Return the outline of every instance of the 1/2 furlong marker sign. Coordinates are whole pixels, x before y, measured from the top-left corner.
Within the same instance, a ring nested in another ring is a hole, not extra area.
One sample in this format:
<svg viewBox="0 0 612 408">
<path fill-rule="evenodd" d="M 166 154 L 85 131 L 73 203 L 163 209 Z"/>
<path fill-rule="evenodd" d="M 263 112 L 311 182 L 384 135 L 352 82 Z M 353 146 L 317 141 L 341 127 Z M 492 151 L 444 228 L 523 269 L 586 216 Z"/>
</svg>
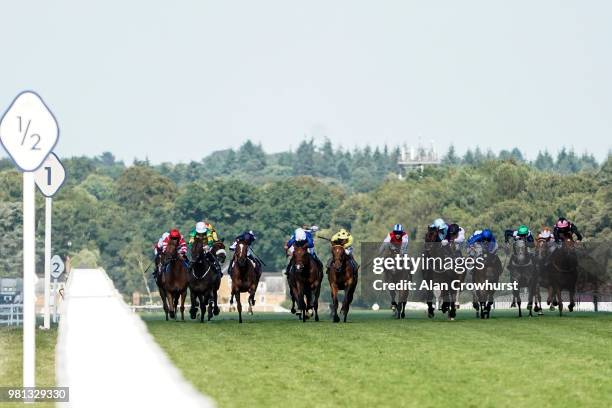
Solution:
<svg viewBox="0 0 612 408">
<path fill-rule="evenodd" d="M 58 142 L 59 136 L 59 129 L 55 118 L 38 94 L 31 91 L 26 91 L 19 94 L 11 104 L 0 120 L 0 142 L 17 166 L 23 173 L 23 331 L 23 387 L 35 387 L 35 239 L 35 190 L 34 171 L 40 167 Z"/>
</svg>

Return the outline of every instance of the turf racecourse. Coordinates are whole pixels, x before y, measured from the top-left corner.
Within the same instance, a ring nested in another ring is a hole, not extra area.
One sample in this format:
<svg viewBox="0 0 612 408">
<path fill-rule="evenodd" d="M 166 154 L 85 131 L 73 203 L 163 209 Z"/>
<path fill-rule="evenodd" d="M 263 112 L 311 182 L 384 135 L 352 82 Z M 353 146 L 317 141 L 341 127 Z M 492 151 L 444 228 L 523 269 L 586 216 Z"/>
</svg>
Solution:
<svg viewBox="0 0 612 408">
<path fill-rule="evenodd" d="M 477 320 L 471 311 L 461 311 L 454 322 L 445 321 L 440 314 L 431 322 L 420 312 L 410 312 L 406 321 L 393 320 L 387 312 L 354 312 L 348 324 L 332 324 L 326 317 L 320 322 L 301 323 L 289 314 L 261 314 L 246 317 L 244 324 L 238 325 L 236 313 L 225 313 L 211 323 L 164 321 L 160 315 L 142 315 L 151 333 L 183 373 L 198 389 L 211 396 L 223 407 L 254 406 L 262 407 L 291 405 L 299 407 L 344 406 L 360 407 L 397 406 L 612 406 L 612 314 L 576 313 L 561 317 L 549 311 L 547 316 L 517 319 L 514 312 L 494 312 L 488 321 Z"/>
</svg>

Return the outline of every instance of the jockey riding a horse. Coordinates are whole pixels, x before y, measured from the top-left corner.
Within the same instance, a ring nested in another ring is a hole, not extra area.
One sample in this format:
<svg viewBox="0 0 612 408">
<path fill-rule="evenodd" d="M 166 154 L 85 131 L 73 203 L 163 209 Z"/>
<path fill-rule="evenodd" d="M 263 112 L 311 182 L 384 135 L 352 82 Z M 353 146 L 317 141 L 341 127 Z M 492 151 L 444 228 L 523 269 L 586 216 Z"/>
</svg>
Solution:
<svg viewBox="0 0 612 408">
<path fill-rule="evenodd" d="M 220 275 L 222 274 L 221 267 L 217 258 L 212 252 L 211 250 L 214 244 L 219 241 L 216 230 L 212 224 L 201 221 L 196 223 L 195 227 L 190 233 L 189 246 L 192 246 L 196 237 L 197 236 L 202 237 L 206 245 L 205 255 L 212 263 L 214 267 L 217 274 Z"/>
<path fill-rule="evenodd" d="M 573 241 L 573 235 L 575 235 L 578 241 L 582 241 L 582 236 L 575 224 L 572 223 L 565 218 L 564 217 L 560 217 L 555 225 L 553 232 L 554 238 L 556 243 L 560 243 L 563 239 L 563 235 L 567 235 L 571 236 Z"/>
<path fill-rule="evenodd" d="M 384 253 L 388 249 L 393 250 L 401 255 L 407 254 L 408 252 L 409 238 L 408 234 L 404 231 L 404 227 L 400 224 L 395 224 L 392 230 L 385 238 L 379 250 L 379 253 Z"/>
<path fill-rule="evenodd" d="M 485 228 L 481 230 L 477 230 L 469 237 L 467 241 L 468 249 L 468 254 L 471 256 L 475 255 L 473 249 L 476 244 L 486 245 L 489 254 L 494 254 L 498 251 L 498 246 L 494 235 L 490 229 Z"/>
<path fill-rule="evenodd" d="M 357 264 L 353 256 L 353 238 L 351 234 L 346 229 L 342 228 L 337 233 L 333 235 L 331 239 L 331 243 L 341 245 L 344 247 L 345 252 L 348 257 L 349 262 L 355 274 L 357 272 L 358 268 Z M 334 260 L 330 258 L 328 268 Z"/>
<path fill-rule="evenodd" d="M 163 241 L 162 244 L 162 253 L 166 253 L 166 251 L 171 240 L 176 240 L 177 243 L 176 248 L 178 254 L 187 262 L 190 260 L 187 257 L 187 245 L 182 235 L 178 229 L 172 229 Z"/>
<path fill-rule="evenodd" d="M 449 243 L 453 243 L 457 245 L 461 245 L 465 240 L 465 233 L 464 229 L 455 223 L 448 224 L 442 219 L 438 218 L 430 225 L 438 229 L 438 235 L 437 242 L 440 242 L 443 247 L 447 246 Z M 456 249 L 458 252 L 459 250 L 457 247 Z"/>
<path fill-rule="evenodd" d="M 155 269 L 154 269 L 152 274 L 154 279 L 157 280 L 159 269 L 160 263 L 160 259 L 163 249 L 163 244 L 164 240 L 168 237 L 170 233 L 168 232 L 164 232 L 155 245 L 154 243 L 154 259 Z"/>
<path fill-rule="evenodd" d="M 323 270 L 323 265 L 321 261 L 318 257 L 315 252 L 314 243 L 314 237 L 313 233 L 315 233 L 319 230 L 318 226 L 314 225 L 310 227 L 305 225 L 300 228 L 297 228 L 294 233 L 285 245 L 284 247 L 285 251 L 288 256 L 292 255 L 294 250 L 294 244 L 297 243 L 305 242 L 305 244 L 311 257 L 318 263 L 321 270 Z M 293 265 L 293 261 L 292 259 L 287 268 L 286 273 L 288 273 Z"/>
<path fill-rule="evenodd" d="M 239 241 L 244 241 L 248 247 L 247 252 L 247 256 L 250 260 L 254 262 L 257 270 L 261 270 L 262 266 L 262 261 L 256 256 L 252 250 L 251 246 L 255 242 L 257 238 L 252 230 L 248 230 L 243 232 L 237 236 L 232 244 L 229 248 L 230 250 L 235 251 L 237 245 Z M 231 260 L 227 271 L 231 271 L 232 267 L 232 262 Z"/>
</svg>

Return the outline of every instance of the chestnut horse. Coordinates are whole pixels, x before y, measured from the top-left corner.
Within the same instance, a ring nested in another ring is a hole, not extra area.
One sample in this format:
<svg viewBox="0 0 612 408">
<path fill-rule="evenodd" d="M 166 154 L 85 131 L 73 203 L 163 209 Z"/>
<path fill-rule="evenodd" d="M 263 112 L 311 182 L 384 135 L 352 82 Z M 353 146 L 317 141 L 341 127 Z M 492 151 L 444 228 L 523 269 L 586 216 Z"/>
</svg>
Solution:
<svg viewBox="0 0 612 408">
<path fill-rule="evenodd" d="M 248 313 L 253 314 L 252 308 L 255 304 L 255 295 L 262 272 L 258 265 L 248 257 L 248 246 L 247 242 L 243 240 L 239 240 L 236 244 L 231 268 L 228 272 L 230 273 L 232 284 L 231 296 L 235 298 L 239 315 L 239 323 L 242 323 L 242 306 L 240 297 L 240 293 L 249 292 L 248 302 L 249 306 Z"/>
<path fill-rule="evenodd" d="M 318 310 L 318 302 L 323 276 L 323 271 L 319 264 L 309 252 L 305 241 L 297 241 L 293 246 L 292 259 L 287 273 L 288 283 L 291 291 L 292 297 L 297 303 L 300 310 L 300 316 L 303 322 L 314 312 L 315 321 L 319 321 Z"/>
<path fill-rule="evenodd" d="M 161 266 L 158 281 L 158 285 L 163 303 L 166 319 L 169 317 L 176 320 L 176 313 L 178 304 L 180 299 L 181 320 L 184 320 L 184 306 L 188 285 L 188 275 L 187 268 L 182 257 L 177 253 L 178 240 L 172 238 L 168 244 L 165 252 L 161 254 L 160 261 Z"/>
<path fill-rule="evenodd" d="M 328 266 L 327 274 L 331 290 L 333 321 L 336 323 L 340 321 L 338 314 L 338 294 L 339 290 L 344 290 L 344 298 L 341 311 L 343 319 L 346 323 L 349 310 L 358 281 L 358 266 L 356 271 L 352 265 L 343 245 L 336 243 L 332 243 L 331 250 L 332 258 Z"/>
</svg>

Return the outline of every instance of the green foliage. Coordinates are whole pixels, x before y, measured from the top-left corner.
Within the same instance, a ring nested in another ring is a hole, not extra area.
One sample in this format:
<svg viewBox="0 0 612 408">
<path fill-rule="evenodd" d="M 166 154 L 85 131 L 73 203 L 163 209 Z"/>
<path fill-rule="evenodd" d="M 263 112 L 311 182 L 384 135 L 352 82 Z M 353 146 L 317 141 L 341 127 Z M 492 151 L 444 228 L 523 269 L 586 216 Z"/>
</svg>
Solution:
<svg viewBox="0 0 612 408">
<path fill-rule="evenodd" d="M 612 193 L 612 161 L 610 157 L 599 167 L 589 154 L 578 156 L 564 149 L 555 158 L 543 152 L 533 164 L 527 163 L 518 149 L 500 153 L 507 160 L 500 160 L 492 153 L 473 149 L 460 158 L 452 147 L 445 157 L 445 165 L 425 168 L 423 172 L 409 172 L 403 180 L 397 180 L 399 148 L 365 148 L 349 150 L 337 149 L 327 140 L 320 146 L 307 139 L 293 152 L 266 154 L 260 146 L 248 141 L 240 149 L 219 151 L 197 162 L 151 166 L 145 159 L 127 167 L 107 152 L 95 158 L 79 157 L 64 160 L 68 176 L 67 183 L 54 199 L 53 253 L 74 255 L 77 262 L 87 266 L 100 265 L 108 271 L 120 292 L 145 291 L 142 273 L 152 258 L 152 246 L 164 231 L 177 226 L 185 235 L 199 219 L 213 223 L 228 246 L 236 235 L 251 228 L 258 236 L 254 249 L 266 264 L 266 271 L 281 271 L 287 263 L 282 247 L 295 228 L 304 223 L 320 225 L 324 237 L 341 227 L 351 230 L 356 240 L 356 255 L 359 256 L 359 241 L 381 241 L 394 223 L 402 223 L 419 241 L 433 218 L 443 217 L 450 222 L 457 222 L 469 232 L 487 226 L 499 235 L 506 229 L 525 222 L 533 230 L 552 224 L 557 217 L 563 215 L 576 222 L 587 239 L 607 238 L 611 235 Z M 21 272 L 21 176 L 8 160 L 0 160 L 0 272 L 0 276 L 19 276 Z M 38 200 L 37 242 L 42 242 L 42 200 Z M 317 240 L 317 251 L 325 261 L 329 250 L 327 241 Z M 38 252 L 37 270 L 42 271 L 42 260 Z"/>
</svg>

